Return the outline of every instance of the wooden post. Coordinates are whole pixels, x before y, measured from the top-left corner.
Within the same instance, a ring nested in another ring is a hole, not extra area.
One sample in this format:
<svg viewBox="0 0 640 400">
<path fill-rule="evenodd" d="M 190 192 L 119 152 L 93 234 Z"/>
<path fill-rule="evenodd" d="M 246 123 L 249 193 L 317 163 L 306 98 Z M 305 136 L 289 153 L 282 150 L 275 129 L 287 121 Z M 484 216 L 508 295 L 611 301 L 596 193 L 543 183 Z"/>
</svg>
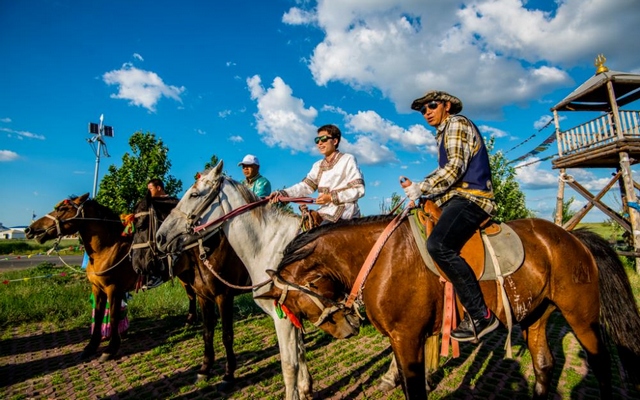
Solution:
<svg viewBox="0 0 640 400">
<path fill-rule="evenodd" d="M 631 163 L 628 152 L 622 151 L 619 152 L 620 164 L 626 197 L 627 204 L 631 202 L 637 203 L 637 197 L 635 191 L 630 167 Z M 627 207 L 633 242 L 634 251 L 636 254 L 640 253 L 640 215 L 636 209 L 632 207 Z M 612 82 L 608 80 L 607 86 L 614 122 L 614 127 L 618 141 L 624 139 L 624 133 L 622 129 L 619 112 Z M 640 274 L 640 258 L 636 257 L 636 272 Z"/>
<path fill-rule="evenodd" d="M 563 178 L 567 169 L 561 167 L 558 182 L 558 188 L 556 202 L 556 213 L 554 223 L 557 225 L 562 226 L 562 214 L 565 182 L 564 182 Z M 556 110 L 553 111 L 554 122 L 556 133 L 556 141 L 558 145 L 558 155 L 562 157 L 562 146 L 560 140 L 560 130 L 558 114 Z"/>
</svg>

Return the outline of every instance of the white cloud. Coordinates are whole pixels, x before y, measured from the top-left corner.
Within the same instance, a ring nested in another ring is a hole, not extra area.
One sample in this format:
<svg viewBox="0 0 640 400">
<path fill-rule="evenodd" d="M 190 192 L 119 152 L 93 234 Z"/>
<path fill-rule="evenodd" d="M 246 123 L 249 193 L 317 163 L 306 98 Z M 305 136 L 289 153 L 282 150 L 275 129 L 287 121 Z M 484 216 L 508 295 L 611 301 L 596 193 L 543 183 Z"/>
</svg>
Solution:
<svg viewBox="0 0 640 400">
<path fill-rule="evenodd" d="M 324 40 L 316 46 L 309 61 L 309 67 L 317 84 L 326 85 L 330 82 L 340 82 L 358 89 L 376 88 L 394 103 L 399 112 L 409 112 L 409 103 L 427 90 L 436 88 L 449 91 L 459 96 L 465 104 L 465 114 L 482 115 L 487 119 L 499 117 L 503 106 L 542 100 L 545 95 L 556 89 L 575 85 L 564 69 L 592 62 L 599 49 L 606 49 L 607 57 L 615 61 L 618 69 L 637 66 L 636 55 L 640 44 L 635 38 L 640 36 L 639 11 L 636 0 L 566 0 L 544 4 L 552 9 L 547 12 L 534 9 L 523 0 L 480 0 L 465 2 L 464 6 L 447 0 L 414 1 L 404 0 L 326 0 L 318 3 L 316 9 L 299 5 L 290 9 L 282 21 L 289 24 L 306 24 L 311 22 L 324 33 Z"/>
<path fill-rule="evenodd" d="M 139 54 L 138 53 L 134 53 L 133 56 L 136 59 L 140 61 L 144 61 L 143 57 Z"/>
<path fill-rule="evenodd" d="M 500 138 L 508 136 L 508 134 L 502 130 L 492 127 L 486 125 L 482 125 L 478 127 L 478 128 L 482 134 L 488 135 L 489 137 L 493 137 Z"/>
<path fill-rule="evenodd" d="M 10 135 L 8 136 L 17 135 L 18 139 L 22 139 L 27 138 L 31 139 L 46 140 L 45 136 L 26 131 L 19 131 L 7 128 L 0 127 L 0 131 L 2 131 L 6 132 Z"/>
<path fill-rule="evenodd" d="M 129 104 L 143 107 L 154 113 L 157 102 L 164 96 L 182 103 L 180 95 L 185 91 L 185 87 L 179 87 L 165 84 L 161 78 L 154 72 L 139 69 L 133 66 L 129 63 L 125 63 L 121 69 L 108 72 L 103 75 L 103 80 L 107 85 L 118 85 L 118 93 L 110 96 L 112 98 L 129 100 Z"/>
<path fill-rule="evenodd" d="M 8 150 L 0 150 L 0 162 L 8 162 L 17 160 L 19 158 L 18 154 L 12 151 Z"/>
<path fill-rule="evenodd" d="M 12 122 L 11 118 L 7 118 L 9 117 L 5 118 L 1 118 L 0 121 L 0 122 L 4 123 L 8 123 Z"/>
<path fill-rule="evenodd" d="M 225 118 L 231 114 L 232 113 L 231 110 L 223 110 L 218 113 L 218 116 L 221 118 Z"/>
<path fill-rule="evenodd" d="M 282 22 L 287 24 L 296 25 L 310 24 L 316 22 L 316 16 L 314 12 L 306 11 L 296 7 L 292 7 L 289 11 L 284 14 L 282 18 Z"/>
<path fill-rule="evenodd" d="M 520 184 L 522 189 L 540 189 L 557 188 L 558 182 L 558 173 L 540 169 L 540 163 L 529 164 L 532 162 L 537 160 L 537 158 L 533 157 L 524 162 L 516 165 L 515 167 L 521 165 L 530 164 L 516 169 L 516 179 Z"/>
<path fill-rule="evenodd" d="M 306 108 L 302 100 L 293 96 L 293 90 L 279 77 L 275 78 L 270 88 L 264 89 L 260 77 L 256 75 L 247 79 L 247 83 L 252 99 L 256 100 L 258 111 L 255 115 L 257 128 L 263 142 L 270 146 L 277 146 L 281 148 L 316 154 L 316 149 L 312 139 L 316 134 L 317 127 L 313 124 L 318 113 L 314 107 Z M 338 114 L 345 120 L 345 127 L 339 148 L 343 151 L 355 155 L 361 164 L 381 164 L 398 161 L 393 148 L 399 148 L 406 151 L 437 153 L 435 138 L 424 126 L 415 125 L 405 129 L 383 118 L 374 111 L 360 111 L 355 114 L 348 114 L 339 107 L 323 106 L 322 110 Z"/>
<path fill-rule="evenodd" d="M 542 115 L 538 120 L 534 122 L 534 129 L 539 130 L 543 129 L 545 127 L 553 120 L 552 116 L 548 115 Z"/>
<path fill-rule="evenodd" d="M 312 138 L 316 135 L 316 129 L 313 122 L 317 115 L 317 111 L 314 107 L 305 108 L 304 103 L 301 99 L 294 97 L 292 89 L 278 76 L 274 79 L 270 88 L 266 89 L 262 87 L 260 77 L 256 75 L 247 79 L 247 83 L 253 100 L 257 101 L 258 110 L 254 115 L 256 119 L 258 132 L 262 137 L 262 141 L 268 145 L 303 152 L 309 152 L 314 147 Z"/>
<path fill-rule="evenodd" d="M 205 131 L 201 129 L 195 129 L 196 132 L 200 135 L 206 135 L 206 131 Z"/>
<path fill-rule="evenodd" d="M 244 142 L 244 140 L 242 136 L 236 135 L 234 135 L 229 137 L 229 141 L 236 143 Z"/>
</svg>

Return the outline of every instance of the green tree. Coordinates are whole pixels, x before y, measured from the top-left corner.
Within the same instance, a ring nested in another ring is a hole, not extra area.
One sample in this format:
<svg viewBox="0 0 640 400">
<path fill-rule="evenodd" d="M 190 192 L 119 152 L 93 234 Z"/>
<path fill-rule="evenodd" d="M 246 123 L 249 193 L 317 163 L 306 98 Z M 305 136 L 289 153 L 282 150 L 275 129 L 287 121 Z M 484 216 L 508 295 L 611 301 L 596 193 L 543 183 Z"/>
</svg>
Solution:
<svg viewBox="0 0 640 400">
<path fill-rule="evenodd" d="M 563 224 L 569 221 L 576 213 L 576 212 L 571 210 L 571 206 L 572 204 L 575 200 L 575 199 L 572 195 L 572 197 L 565 201 L 563 199 L 562 208 L 562 224 Z M 554 210 L 550 220 L 555 221 L 556 214 L 557 210 L 555 208 Z"/>
<path fill-rule="evenodd" d="M 514 167 L 508 164 L 508 160 L 506 159 L 501 151 L 491 154 L 495 144 L 495 138 L 492 137 L 486 144 L 489 152 L 489 159 L 492 172 L 492 181 L 494 193 L 497 205 L 497 213 L 495 219 L 504 222 L 516 219 L 527 218 L 534 216 L 533 212 L 526 207 L 525 195 L 521 190 L 518 183 L 515 179 L 516 172 Z"/>
<path fill-rule="evenodd" d="M 156 178 L 161 179 L 164 183 L 166 193 L 175 197 L 182 189 L 182 182 L 169 173 L 171 163 L 167 156 L 168 149 L 161 139 L 157 139 L 154 133 L 144 133 L 137 131 L 129 139 L 129 143 L 132 153 L 125 153 L 122 158 L 122 164 L 120 168 L 110 164 L 107 174 L 102 178 L 96 198 L 102 204 L 119 213 L 128 213 L 132 211 L 136 203 L 146 194 L 148 180 Z"/>
<path fill-rule="evenodd" d="M 384 199 L 379 205 L 380 210 L 380 214 L 387 214 L 394 210 L 394 214 L 398 214 L 403 211 L 403 207 L 398 207 L 403 198 L 397 192 L 393 192 L 389 200 Z"/>
</svg>

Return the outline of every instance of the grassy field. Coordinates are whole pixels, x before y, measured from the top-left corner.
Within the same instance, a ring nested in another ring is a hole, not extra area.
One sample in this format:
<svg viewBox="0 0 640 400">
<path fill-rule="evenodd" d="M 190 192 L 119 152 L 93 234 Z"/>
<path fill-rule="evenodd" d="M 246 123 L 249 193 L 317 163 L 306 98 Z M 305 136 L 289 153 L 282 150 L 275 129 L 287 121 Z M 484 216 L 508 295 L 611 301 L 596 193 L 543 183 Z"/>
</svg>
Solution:
<svg viewBox="0 0 640 400">
<path fill-rule="evenodd" d="M 150 291 L 135 294 L 129 302 L 130 332 L 123 342 L 120 359 L 100 364 L 96 359 L 80 363 L 78 356 L 89 337 L 90 306 L 88 282 L 83 272 L 43 264 L 36 268 L 0 274 L 0 308 L 0 398 L 12 399 L 87 398 L 131 399 L 148 398 L 197 399 L 282 399 L 283 386 L 273 322 L 262 313 L 248 294 L 237 298 L 235 304 L 235 349 L 238 356 L 238 383 L 233 390 L 224 393 L 218 390 L 225 359 L 218 328 L 215 335 L 216 354 L 219 365 L 211 379 L 194 384 L 195 372 L 202 356 L 202 341 L 199 329 L 185 328 L 183 324 L 187 311 L 187 300 L 181 285 L 168 283 Z M 306 344 L 309 366 L 315 382 L 314 390 L 318 399 L 403 399 L 400 389 L 381 394 L 376 387 L 390 360 L 389 342 L 370 325 L 365 324 L 357 338 L 336 340 L 307 324 Z M 514 360 L 504 360 L 504 331 L 491 336 L 478 346 L 463 344 L 461 358 L 441 357 L 441 366 L 434 376 L 437 385 L 431 395 L 432 399 L 504 398 L 515 399 L 530 397 L 534 378 L 529 354 L 516 327 L 513 337 Z M 584 353 L 559 314 L 553 317 L 548 330 L 557 364 L 552 387 L 554 398 L 598 399 L 597 384 L 586 366 Z M 640 398 L 640 393 L 626 387 L 615 368 L 615 398 Z M 637 301 L 640 302 L 640 277 L 627 267 Z"/>
<path fill-rule="evenodd" d="M 15 254 L 22 255 L 39 254 L 44 253 L 51 249 L 54 245 L 54 241 L 50 241 L 44 244 L 38 244 L 35 240 L 19 239 L 4 239 L 0 241 L 0 255 L 11 255 Z M 83 249 L 82 244 L 80 240 L 76 238 L 72 239 L 62 239 L 58 246 L 60 254 L 83 254 Z"/>
</svg>

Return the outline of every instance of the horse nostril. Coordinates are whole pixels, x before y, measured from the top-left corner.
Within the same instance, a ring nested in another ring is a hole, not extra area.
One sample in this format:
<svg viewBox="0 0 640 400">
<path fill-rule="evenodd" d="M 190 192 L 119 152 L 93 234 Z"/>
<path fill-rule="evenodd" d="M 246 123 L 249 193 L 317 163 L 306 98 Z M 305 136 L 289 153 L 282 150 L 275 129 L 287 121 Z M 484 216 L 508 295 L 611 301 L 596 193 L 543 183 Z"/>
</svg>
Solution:
<svg viewBox="0 0 640 400">
<path fill-rule="evenodd" d="M 29 234 L 31 230 L 29 230 L 31 229 L 27 227 L 26 229 L 25 227 L 25 234 Z"/>
</svg>

